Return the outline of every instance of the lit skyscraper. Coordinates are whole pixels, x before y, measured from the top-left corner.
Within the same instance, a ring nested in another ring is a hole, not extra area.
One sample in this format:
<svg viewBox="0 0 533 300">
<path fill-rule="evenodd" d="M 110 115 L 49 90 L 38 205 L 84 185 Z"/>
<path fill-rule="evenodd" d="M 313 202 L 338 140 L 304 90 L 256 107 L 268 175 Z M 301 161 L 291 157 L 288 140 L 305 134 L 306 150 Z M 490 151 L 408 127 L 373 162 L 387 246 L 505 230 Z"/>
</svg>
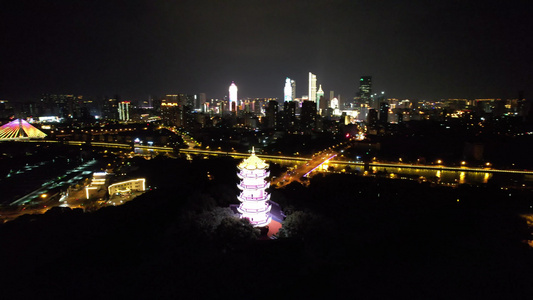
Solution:
<svg viewBox="0 0 533 300">
<path fill-rule="evenodd" d="M 285 102 L 290 101 L 294 100 L 293 99 L 292 97 L 293 93 L 292 89 L 291 80 L 289 77 L 287 77 L 285 82 L 284 93 L 284 100 Z"/>
<path fill-rule="evenodd" d="M 237 107 L 238 98 L 237 95 L 238 89 L 234 82 L 232 80 L 232 83 L 229 88 L 229 101 L 230 111 L 236 111 Z"/>
<path fill-rule="evenodd" d="M 292 100 L 295 100 L 296 98 L 296 85 L 295 80 L 291 80 L 292 96 Z"/>
<path fill-rule="evenodd" d="M 362 76 L 360 79 L 359 93 L 358 94 L 362 101 L 363 101 L 368 104 L 368 100 L 369 101 L 372 94 L 372 76 Z"/>
<path fill-rule="evenodd" d="M 122 121 L 129 121 L 129 111 L 130 101 L 120 101 L 119 104 L 118 108 L 119 118 Z"/>
<path fill-rule="evenodd" d="M 308 99 L 311 101 L 316 102 L 316 90 L 317 92 L 316 86 L 317 80 L 316 75 L 310 72 L 309 73 L 309 82 Z"/>
<path fill-rule="evenodd" d="M 325 108 L 325 103 L 320 103 L 320 101 L 325 101 L 324 96 L 324 92 L 321 85 L 319 85 L 319 88 L 317 92 L 316 93 L 317 113 L 318 111 L 319 113 L 321 108 Z"/>
</svg>

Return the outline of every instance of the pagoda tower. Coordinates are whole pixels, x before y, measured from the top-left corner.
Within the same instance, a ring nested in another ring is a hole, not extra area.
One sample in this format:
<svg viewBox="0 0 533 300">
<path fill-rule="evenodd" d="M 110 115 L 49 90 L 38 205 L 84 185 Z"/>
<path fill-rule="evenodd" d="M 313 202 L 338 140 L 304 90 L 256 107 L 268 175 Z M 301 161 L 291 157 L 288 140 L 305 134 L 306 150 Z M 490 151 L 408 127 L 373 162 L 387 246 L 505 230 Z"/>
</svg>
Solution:
<svg viewBox="0 0 533 300">
<path fill-rule="evenodd" d="M 260 227 L 267 226 L 271 221 L 271 217 L 270 212 L 271 206 L 269 202 L 271 196 L 265 191 L 269 186 L 271 184 L 264 179 L 269 176 L 268 164 L 256 156 L 253 147 L 251 156 L 244 160 L 238 165 L 239 171 L 238 176 L 242 181 L 237 185 L 241 191 L 240 195 L 237 198 L 241 203 L 237 210 L 241 214 L 241 218 L 247 218 L 254 227 Z"/>
</svg>

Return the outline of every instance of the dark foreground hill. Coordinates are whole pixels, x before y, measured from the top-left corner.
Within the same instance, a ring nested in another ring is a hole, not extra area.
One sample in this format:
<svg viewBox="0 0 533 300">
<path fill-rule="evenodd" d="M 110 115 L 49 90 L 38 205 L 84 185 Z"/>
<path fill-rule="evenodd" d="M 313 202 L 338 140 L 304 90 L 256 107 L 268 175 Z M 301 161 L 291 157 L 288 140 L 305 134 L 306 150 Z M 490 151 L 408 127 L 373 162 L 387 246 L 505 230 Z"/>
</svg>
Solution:
<svg viewBox="0 0 533 300">
<path fill-rule="evenodd" d="M 491 187 L 438 188 L 410 182 L 337 175 L 315 178 L 307 188 L 295 184 L 273 192 L 273 196 L 287 210 L 288 218 L 278 240 L 257 240 L 257 232 L 246 223 L 233 219 L 224 207 L 234 192 L 234 160 L 213 161 L 208 164 L 201 162 L 179 162 L 166 168 L 175 170 L 157 179 L 160 187 L 122 206 L 106 208 L 90 213 L 74 210 L 53 209 L 44 215 L 23 217 L 0 226 L 1 292 L 4 299 L 36 297 L 42 299 L 112 298 L 116 299 L 215 298 L 342 298 L 467 298 L 517 299 L 529 297 L 532 290 L 533 250 L 523 242 L 529 234 L 525 221 L 518 216 L 531 199 L 527 192 L 520 192 L 510 201 Z M 211 181 L 201 174 L 211 168 L 215 179 Z"/>
</svg>

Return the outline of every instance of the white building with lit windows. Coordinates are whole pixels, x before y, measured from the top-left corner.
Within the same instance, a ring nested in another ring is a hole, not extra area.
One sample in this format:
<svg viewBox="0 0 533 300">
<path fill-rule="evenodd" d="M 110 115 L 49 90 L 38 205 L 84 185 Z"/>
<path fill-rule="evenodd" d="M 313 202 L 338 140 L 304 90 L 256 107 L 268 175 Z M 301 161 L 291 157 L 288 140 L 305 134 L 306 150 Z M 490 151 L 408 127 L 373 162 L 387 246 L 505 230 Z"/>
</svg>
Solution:
<svg viewBox="0 0 533 300">
<path fill-rule="evenodd" d="M 284 101 L 287 102 L 293 101 L 293 96 L 292 83 L 293 81 L 288 77 L 287 77 L 285 82 L 284 91 Z"/>
<path fill-rule="evenodd" d="M 309 73 L 309 84 L 308 93 L 309 101 L 317 102 L 316 95 L 317 89 L 316 85 L 317 83 L 317 79 L 316 75 L 310 72 Z"/>
<path fill-rule="evenodd" d="M 237 111 L 238 99 L 237 92 L 238 94 L 238 89 L 235 83 L 234 84 L 233 80 L 229 88 L 229 107 L 231 112 L 235 112 Z"/>
<path fill-rule="evenodd" d="M 128 121 L 130 120 L 130 116 L 129 112 L 130 108 L 130 101 L 120 101 L 118 107 L 119 119 L 122 121 Z"/>
</svg>

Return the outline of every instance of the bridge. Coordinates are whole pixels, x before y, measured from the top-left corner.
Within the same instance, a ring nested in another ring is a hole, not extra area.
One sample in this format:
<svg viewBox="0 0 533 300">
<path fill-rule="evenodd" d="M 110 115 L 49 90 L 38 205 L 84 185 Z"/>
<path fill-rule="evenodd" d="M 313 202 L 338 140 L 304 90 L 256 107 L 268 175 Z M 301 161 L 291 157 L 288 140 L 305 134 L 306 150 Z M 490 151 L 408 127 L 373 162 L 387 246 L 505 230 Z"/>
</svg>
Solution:
<svg viewBox="0 0 533 300">
<path fill-rule="evenodd" d="M 41 143 L 45 142 L 56 143 L 61 143 L 78 146 L 85 145 L 90 145 L 94 147 L 98 147 L 134 151 L 135 148 L 148 151 L 163 153 L 173 153 L 177 152 L 181 154 L 212 156 L 229 156 L 238 159 L 249 157 L 250 153 L 241 153 L 233 151 L 229 151 L 194 149 L 175 149 L 172 147 L 141 145 L 137 145 L 121 143 L 91 142 L 79 141 L 62 141 L 40 140 L 23 140 L 20 142 L 34 142 Z M 318 161 L 316 166 L 323 163 L 327 160 L 333 164 L 340 164 L 349 166 L 370 168 L 375 167 L 384 167 L 403 168 L 427 170 L 434 170 L 462 172 L 504 173 L 506 174 L 533 175 L 533 171 L 527 170 L 520 170 L 502 169 L 461 166 L 429 165 L 400 163 L 392 162 L 377 162 L 379 161 L 368 162 L 341 160 L 333 160 L 329 156 L 323 158 L 322 162 Z M 283 161 L 285 162 L 306 163 L 317 158 L 313 157 L 304 157 L 277 155 L 259 154 L 255 154 L 259 157 L 268 161 L 277 162 Z M 331 150 L 322 152 L 327 153 L 335 154 L 338 152 Z"/>
</svg>

